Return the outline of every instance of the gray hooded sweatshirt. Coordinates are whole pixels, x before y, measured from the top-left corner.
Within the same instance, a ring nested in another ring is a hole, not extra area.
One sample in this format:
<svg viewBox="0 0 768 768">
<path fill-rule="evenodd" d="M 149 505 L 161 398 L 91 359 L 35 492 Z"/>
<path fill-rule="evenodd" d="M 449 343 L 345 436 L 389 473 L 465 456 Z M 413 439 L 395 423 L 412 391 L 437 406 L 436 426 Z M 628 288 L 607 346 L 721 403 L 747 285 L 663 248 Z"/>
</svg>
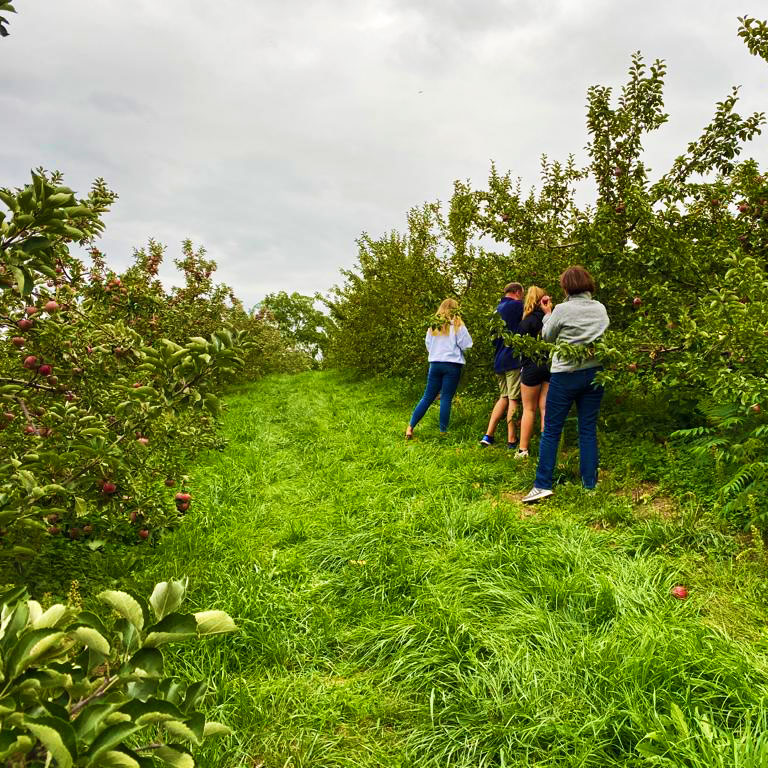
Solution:
<svg viewBox="0 0 768 768">
<path fill-rule="evenodd" d="M 552 342 L 558 341 L 581 345 L 589 344 L 603 335 L 609 325 L 608 314 L 603 304 L 592 299 L 589 292 L 571 295 L 562 303 L 556 306 L 550 314 L 545 314 L 543 320 L 542 337 L 545 341 Z M 601 365 L 599 361 L 594 359 L 586 360 L 580 363 L 565 361 L 554 355 L 551 367 L 551 373 L 560 373 L 577 371 Z"/>
</svg>

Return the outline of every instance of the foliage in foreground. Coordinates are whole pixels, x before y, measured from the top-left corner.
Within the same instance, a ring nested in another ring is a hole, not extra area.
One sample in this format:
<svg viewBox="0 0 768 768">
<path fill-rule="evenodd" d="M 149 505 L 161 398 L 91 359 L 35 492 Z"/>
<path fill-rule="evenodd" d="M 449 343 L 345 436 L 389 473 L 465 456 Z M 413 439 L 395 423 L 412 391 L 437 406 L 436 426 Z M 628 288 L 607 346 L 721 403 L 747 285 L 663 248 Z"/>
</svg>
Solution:
<svg viewBox="0 0 768 768">
<path fill-rule="evenodd" d="M 526 285 L 537 284 L 559 299 L 558 275 L 568 264 L 583 263 L 595 276 L 612 322 L 600 351 L 607 368 L 603 378 L 618 396 L 641 395 L 672 406 L 680 415 L 679 426 L 689 426 L 698 404 L 729 403 L 741 412 L 747 431 L 762 424 L 761 410 L 768 401 L 768 330 L 768 177 L 753 160 L 738 160 L 746 144 L 761 133 L 765 114 L 739 115 L 736 89 L 716 105 L 712 120 L 663 175 L 652 178 L 643 158 L 643 141 L 667 121 L 663 103 L 664 61 L 647 66 L 638 53 L 632 59 L 627 82 L 616 99 L 610 87 L 592 86 L 587 93 L 588 164 L 580 168 L 572 157 L 565 164 L 543 158 L 540 190 L 525 195 L 509 173 L 503 174 L 493 167 L 485 190 L 458 181 L 446 210 L 433 203 L 410 212 L 406 234 L 391 233 L 377 240 L 365 234 L 360 238 L 358 263 L 330 298 L 329 361 L 367 373 L 420 378 L 424 368 L 423 323 L 444 296 L 456 295 L 476 344 L 468 356 L 467 375 L 469 388 L 490 394 L 488 316 L 506 283 L 514 279 Z M 768 24 L 742 18 L 739 33 L 752 53 L 768 60 Z M 758 483 L 745 495 L 758 506 L 757 518 L 742 504 L 746 523 L 768 516 L 768 503 Z M 588 180 L 598 190 L 594 205 L 580 206 L 575 193 Z M 495 254 L 482 247 L 491 239 L 505 250 Z M 759 434 L 764 453 L 768 445 Z"/>
<path fill-rule="evenodd" d="M 162 645 L 236 630 L 233 620 L 223 611 L 206 611 L 189 614 L 178 611 L 187 593 L 185 580 L 157 583 L 148 602 L 121 591 L 102 591 L 97 598 L 115 611 L 115 620 L 58 603 L 44 610 L 38 602 L 29 599 L 22 586 L 0 595 L 0 761 L 11 768 L 50 765 L 52 760 L 58 768 L 89 766 L 104 768 L 150 768 L 158 763 L 176 768 L 192 768 L 196 764 L 189 750 L 211 736 L 230 733 L 227 727 L 215 722 L 207 722 L 200 709 L 207 687 L 205 682 L 185 683 L 165 675 Z"/>
</svg>

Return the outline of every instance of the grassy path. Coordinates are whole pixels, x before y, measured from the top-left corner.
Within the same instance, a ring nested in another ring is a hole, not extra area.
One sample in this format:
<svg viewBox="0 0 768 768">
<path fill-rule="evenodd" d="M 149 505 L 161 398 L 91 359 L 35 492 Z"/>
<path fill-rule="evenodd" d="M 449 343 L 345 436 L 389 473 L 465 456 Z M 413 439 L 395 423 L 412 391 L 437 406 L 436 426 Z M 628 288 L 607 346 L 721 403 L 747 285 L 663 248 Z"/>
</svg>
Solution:
<svg viewBox="0 0 768 768">
<path fill-rule="evenodd" d="M 211 676 L 219 689 L 211 708 L 237 732 L 200 759 L 207 767 L 466 766 L 652 766 L 642 751 L 674 749 L 674 766 L 727 766 L 768 746 L 740 745 L 764 720 L 768 667 L 762 625 L 767 612 L 757 553 L 735 559 L 726 542 L 701 521 L 643 513 L 610 482 L 593 495 L 565 486 L 550 504 L 529 514 L 514 499 L 531 485 L 532 467 L 521 467 L 501 448 L 482 450 L 475 444 L 485 416 L 459 402 L 449 439 L 438 439 L 434 414 L 429 412 L 413 445 L 400 439 L 411 403 L 382 383 L 353 383 L 332 372 L 270 378 L 228 399 L 228 449 L 207 459 L 193 473 L 194 506 L 182 528 L 166 537 L 140 577 L 142 582 L 189 574 L 193 601 L 207 608 L 223 608 L 236 617 L 242 632 L 180 653 L 175 662 L 182 674 Z M 681 581 L 691 585 L 691 599 L 680 603 L 669 596 L 670 586 Z"/>
</svg>

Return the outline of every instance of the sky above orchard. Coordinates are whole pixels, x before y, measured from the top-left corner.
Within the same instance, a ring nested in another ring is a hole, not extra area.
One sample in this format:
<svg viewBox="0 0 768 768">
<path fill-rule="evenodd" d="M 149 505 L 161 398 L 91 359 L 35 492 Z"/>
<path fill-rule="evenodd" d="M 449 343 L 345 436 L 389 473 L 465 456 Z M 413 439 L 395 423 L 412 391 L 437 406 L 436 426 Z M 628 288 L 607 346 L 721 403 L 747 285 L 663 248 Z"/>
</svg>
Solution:
<svg viewBox="0 0 768 768">
<path fill-rule="evenodd" d="M 671 120 L 646 141 L 648 164 L 659 174 L 699 133 L 732 85 L 742 85 L 740 112 L 768 110 L 768 66 L 750 54 L 737 36 L 737 15 L 768 17 L 766 0 L 694 0 L 627 2 L 612 0 L 324 0 L 219 0 L 215 3 L 188 0 L 17 0 L 8 38 L 0 40 L 0 186 L 22 186 L 34 166 L 62 170 L 69 185 L 84 193 L 94 177 L 102 176 L 121 197 L 110 214 L 101 247 L 116 268 L 129 264 L 133 249 L 153 237 L 169 246 L 163 280 L 174 283 L 173 259 L 188 236 L 218 262 L 218 279 L 232 285 L 248 306 L 272 291 L 326 292 L 355 261 L 357 236 L 364 230 L 375 236 L 404 227 L 406 210 L 417 204 L 450 197 L 454 178 L 485 184 L 491 162 L 521 178 L 525 188 L 537 183 L 541 153 L 560 160 L 573 153 L 584 163 L 586 90 L 591 84 L 623 85 L 632 52 L 667 61 L 666 109 Z M 768 162 L 768 131 L 746 153 Z"/>
</svg>

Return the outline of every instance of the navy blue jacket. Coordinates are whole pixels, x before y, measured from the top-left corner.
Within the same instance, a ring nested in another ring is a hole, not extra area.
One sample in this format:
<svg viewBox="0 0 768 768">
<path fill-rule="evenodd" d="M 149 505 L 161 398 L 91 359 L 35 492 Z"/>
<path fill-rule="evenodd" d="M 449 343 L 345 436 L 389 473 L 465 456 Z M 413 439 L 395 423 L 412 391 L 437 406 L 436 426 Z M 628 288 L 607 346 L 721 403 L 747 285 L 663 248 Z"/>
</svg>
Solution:
<svg viewBox="0 0 768 768">
<path fill-rule="evenodd" d="M 518 333 L 519 326 L 523 313 L 523 301 L 504 296 L 495 310 L 504 320 L 507 330 L 513 333 Z M 510 370 L 520 369 L 522 362 L 519 357 L 515 356 L 512 349 L 504 345 L 503 338 L 498 338 L 494 341 L 495 351 L 494 368 L 495 372 L 500 374 Z"/>
</svg>

